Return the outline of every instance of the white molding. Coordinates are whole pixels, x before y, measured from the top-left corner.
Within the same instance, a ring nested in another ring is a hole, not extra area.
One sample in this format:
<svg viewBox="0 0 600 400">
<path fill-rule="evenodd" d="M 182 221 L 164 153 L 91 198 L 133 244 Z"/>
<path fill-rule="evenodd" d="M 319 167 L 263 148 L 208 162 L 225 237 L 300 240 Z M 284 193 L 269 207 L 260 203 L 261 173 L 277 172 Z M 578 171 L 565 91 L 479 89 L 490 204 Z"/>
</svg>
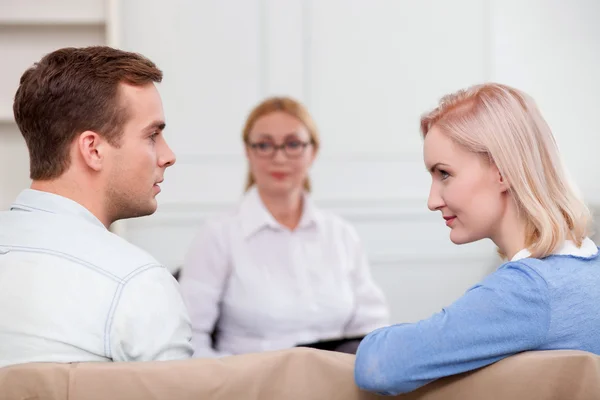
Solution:
<svg viewBox="0 0 600 400">
<path fill-rule="evenodd" d="M 33 19 L 0 19 L 0 26 L 5 27 L 17 27 L 21 28 L 38 27 L 81 27 L 104 26 L 105 22 L 104 19 L 98 18 L 75 18 L 49 19 L 51 20 L 31 18 Z"/>
<path fill-rule="evenodd" d="M 410 263 L 414 265 L 426 265 L 431 262 L 442 261 L 449 264 L 454 265 L 462 263 L 469 263 L 484 262 L 488 264 L 492 261 L 499 260 L 493 253 L 475 253 L 466 251 L 462 253 L 460 252 L 450 254 L 446 253 L 442 254 L 430 253 L 413 254 L 405 253 L 374 253 L 369 258 L 371 264 L 376 266 L 391 267 L 404 263 Z"/>
<path fill-rule="evenodd" d="M 492 0 L 483 0 L 483 4 L 482 11 L 483 11 L 482 20 L 485 21 L 483 35 L 485 35 L 483 54 L 485 54 L 484 63 L 484 77 L 485 81 L 489 81 L 493 80 L 494 72 L 494 42 L 493 37 L 494 33 L 493 20 L 493 9 Z"/>
<path fill-rule="evenodd" d="M 16 125 L 16 122 L 13 116 L 9 115 L 0 115 L 0 125 Z"/>
<path fill-rule="evenodd" d="M 102 26 L 105 22 L 105 15 L 94 13 L 94 11 L 99 11 L 94 4 L 85 4 L 80 0 L 72 0 L 67 2 L 40 0 L 4 0 L 0 2 L 0 26 L 34 27 L 43 26 L 61 27 L 80 26 Z M 96 0 L 92 3 L 99 3 L 106 0 Z"/>
<path fill-rule="evenodd" d="M 261 98 L 276 95 L 286 95 L 303 101 L 303 74 L 302 47 L 304 40 L 301 17 L 302 7 L 302 0 L 259 0 L 259 26 L 261 71 L 259 81 Z"/>
<path fill-rule="evenodd" d="M 462 252 L 437 254 L 433 252 L 416 254 L 400 253 L 373 253 L 369 255 L 369 262 L 372 267 L 392 268 L 403 264 L 417 265 L 426 268 L 435 266 L 438 261 L 441 264 L 454 266 L 464 264 L 475 264 L 480 263 L 491 272 L 501 265 L 502 261 L 493 251 L 489 253 L 466 251 Z"/>
<path fill-rule="evenodd" d="M 269 16 L 267 0 L 259 0 L 258 5 L 259 32 L 258 36 L 259 42 L 259 47 L 258 45 L 260 67 L 259 71 L 258 82 L 259 90 L 261 97 L 266 97 L 268 90 L 268 85 L 269 75 L 268 77 L 269 67 L 268 59 L 269 45 L 268 34 L 269 34 L 267 25 Z"/>
<path fill-rule="evenodd" d="M 314 199 L 316 204 L 354 222 L 373 221 L 405 221 L 428 220 L 435 214 L 426 208 L 426 199 L 418 198 L 406 198 L 375 200 L 340 198 L 338 199 Z M 133 227 L 152 226 L 156 225 L 185 226 L 198 223 L 215 214 L 229 211 L 235 208 L 236 202 L 173 202 L 160 204 L 156 213 L 151 216 L 128 221 L 127 224 Z"/>
<path fill-rule="evenodd" d="M 469 265 L 477 266 L 490 273 L 497 269 L 503 262 L 492 250 L 488 253 L 480 252 L 475 253 L 467 251 L 452 253 L 443 253 L 437 254 L 432 252 L 426 253 L 382 253 L 372 252 L 368 253 L 368 261 L 371 268 L 391 269 L 406 267 L 414 267 L 430 269 L 438 268 L 442 266 L 452 267 L 456 266 Z M 170 271 L 174 271 L 180 268 L 183 263 L 183 254 L 179 256 L 177 261 L 165 264 Z"/>
<path fill-rule="evenodd" d="M 442 265 L 449 267 L 464 265 L 475 265 L 491 273 L 495 270 L 502 264 L 502 260 L 492 253 L 473 253 L 465 252 L 454 254 L 443 254 L 437 255 L 434 253 L 410 254 L 397 253 L 383 254 L 372 253 L 368 255 L 368 261 L 371 268 L 393 269 L 400 268 L 404 265 L 409 266 L 417 266 L 420 268 L 426 268 L 435 269 Z M 184 260 L 180 260 L 173 265 L 165 265 L 171 272 L 179 269 Z"/>
<path fill-rule="evenodd" d="M 376 233 L 381 229 L 381 234 L 385 235 L 400 230 L 404 233 L 415 230 L 415 238 L 408 243 L 406 234 L 400 236 L 397 244 L 387 236 L 384 242 L 369 251 L 369 261 L 373 267 L 393 268 L 405 265 L 412 266 L 459 265 L 463 263 L 478 265 L 491 270 L 499 265 L 500 261 L 494 251 L 493 245 L 482 243 L 459 248 L 448 242 L 438 247 L 434 241 L 432 251 L 423 251 L 430 247 L 420 239 L 427 241 L 429 237 L 428 230 L 435 237 L 439 238 L 442 223 L 438 214 L 428 210 L 423 199 L 406 197 L 373 200 L 351 199 L 327 199 L 314 201 L 324 209 L 332 211 L 353 225 L 360 231 L 364 229 Z M 181 240 L 185 241 L 190 240 L 196 230 L 207 218 L 234 209 L 236 203 L 230 202 L 219 203 L 213 202 L 175 202 L 159 205 L 158 212 L 151 216 L 126 221 L 128 238 L 134 242 L 139 240 L 144 243 L 157 235 L 162 237 L 161 241 Z M 169 268 L 174 269 L 181 261 L 183 254 L 165 258 Z M 371 244 L 378 239 L 370 239 Z M 364 243 L 369 242 L 365 236 Z"/>
<path fill-rule="evenodd" d="M 304 105 L 309 109 L 312 109 L 312 93 L 311 89 L 312 75 L 311 67 L 312 44 L 313 38 L 311 14 L 312 2 L 311 0 L 306 0 L 302 2 L 302 10 L 301 14 L 302 24 L 302 31 L 304 38 L 302 45 L 302 52 L 301 50 L 303 72 L 302 81 Z"/>
<path fill-rule="evenodd" d="M 105 12 L 106 16 L 105 25 L 105 39 L 106 45 L 115 48 L 120 48 L 121 26 L 120 0 L 105 0 Z M 110 226 L 110 231 L 122 237 L 125 237 L 127 232 L 127 221 L 117 221 Z"/>
<path fill-rule="evenodd" d="M 316 162 L 321 163 L 339 163 L 343 162 L 362 163 L 370 163 L 374 162 L 383 163 L 412 163 L 417 162 L 422 163 L 422 154 L 416 151 L 412 151 L 374 152 L 347 152 L 341 153 L 322 150 L 318 156 Z M 240 142 L 240 151 L 235 152 L 207 153 L 177 153 L 177 164 L 188 165 L 227 164 L 232 164 L 247 163 Z"/>
<path fill-rule="evenodd" d="M 117 48 L 120 46 L 120 39 L 121 35 L 120 24 L 121 19 L 120 10 L 120 4 L 119 0 L 105 0 L 106 14 L 105 26 L 106 44 L 109 46 Z"/>
</svg>

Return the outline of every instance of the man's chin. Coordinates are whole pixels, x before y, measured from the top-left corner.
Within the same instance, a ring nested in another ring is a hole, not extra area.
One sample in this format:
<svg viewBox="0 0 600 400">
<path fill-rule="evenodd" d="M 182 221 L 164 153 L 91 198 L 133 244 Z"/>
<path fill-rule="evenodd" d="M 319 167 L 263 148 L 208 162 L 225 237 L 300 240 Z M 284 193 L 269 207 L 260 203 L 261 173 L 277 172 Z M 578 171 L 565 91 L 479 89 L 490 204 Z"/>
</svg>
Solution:
<svg viewBox="0 0 600 400">
<path fill-rule="evenodd" d="M 122 213 L 119 219 L 122 220 L 127 219 L 138 218 L 148 216 L 154 214 L 157 210 L 157 203 L 154 198 L 150 203 L 144 206 L 135 207 L 130 208 Z"/>
<path fill-rule="evenodd" d="M 144 210 L 144 216 L 152 215 L 153 214 L 157 211 L 158 205 L 157 201 L 154 197 L 151 202 L 148 206 L 147 209 Z"/>
</svg>

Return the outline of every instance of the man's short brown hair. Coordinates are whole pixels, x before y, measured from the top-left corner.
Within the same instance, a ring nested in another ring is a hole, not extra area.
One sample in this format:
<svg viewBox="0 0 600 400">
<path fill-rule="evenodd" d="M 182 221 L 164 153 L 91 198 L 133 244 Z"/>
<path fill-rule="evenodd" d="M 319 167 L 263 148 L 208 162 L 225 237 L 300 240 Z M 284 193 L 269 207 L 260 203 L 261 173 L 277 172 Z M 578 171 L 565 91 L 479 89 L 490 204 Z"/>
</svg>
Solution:
<svg viewBox="0 0 600 400">
<path fill-rule="evenodd" d="M 127 119 L 127 111 L 119 101 L 118 91 L 120 83 L 143 85 L 154 82 L 162 82 L 162 72 L 154 63 L 141 55 L 104 46 L 95 46 L 82 48 L 63 48 L 48 54 L 26 71 L 20 79 L 20 85 L 16 93 L 13 108 L 16 121 L 28 147 L 30 158 L 30 178 L 34 180 L 47 180 L 57 178 L 67 170 L 70 164 L 69 147 L 78 134 L 88 130 L 96 132 L 105 138 L 113 145 L 118 146 L 123 132 L 123 126 Z"/>
</svg>

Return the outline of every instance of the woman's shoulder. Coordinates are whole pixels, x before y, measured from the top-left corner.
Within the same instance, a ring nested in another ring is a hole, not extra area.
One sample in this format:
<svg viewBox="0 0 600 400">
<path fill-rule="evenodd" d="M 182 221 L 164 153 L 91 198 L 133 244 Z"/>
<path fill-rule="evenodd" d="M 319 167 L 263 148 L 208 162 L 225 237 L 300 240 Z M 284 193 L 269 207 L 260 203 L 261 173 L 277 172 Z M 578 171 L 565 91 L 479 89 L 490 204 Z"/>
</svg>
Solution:
<svg viewBox="0 0 600 400">
<path fill-rule="evenodd" d="M 207 213 L 203 216 L 195 227 L 195 237 L 212 237 L 216 236 L 220 237 L 227 234 L 239 224 L 240 216 L 240 212 L 238 204 L 220 210 Z"/>
<path fill-rule="evenodd" d="M 525 259 L 514 260 L 510 260 L 506 261 L 499 266 L 495 272 L 490 275 L 493 276 L 498 274 L 504 276 L 512 276 L 517 275 L 521 276 L 525 275 L 530 276 L 538 276 L 542 277 L 542 271 L 544 267 L 544 261 L 536 258 L 523 258 Z"/>
<path fill-rule="evenodd" d="M 580 247 L 578 247 L 569 242 L 550 255 L 542 258 L 530 257 L 524 256 L 506 262 L 500 266 L 498 270 L 521 271 L 533 271 L 544 278 L 571 272 L 572 269 L 577 269 L 586 264 L 600 264 L 600 257 L 597 245 L 588 238 L 586 238 Z"/>
<path fill-rule="evenodd" d="M 332 234 L 343 236 L 343 237 L 353 241 L 358 241 L 359 237 L 358 233 L 353 223 L 345 216 L 343 216 L 338 212 L 331 210 L 318 207 L 315 207 L 315 213 L 323 227 Z"/>
<path fill-rule="evenodd" d="M 234 206 L 227 209 L 221 210 L 217 212 L 207 215 L 203 221 L 202 225 L 203 225 L 210 229 L 217 229 L 221 227 L 236 223 L 236 221 L 240 218 L 240 214 L 239 207 Z"/>
<path fill-rule="evenodd" d="M 549 284 L 540 270 L 542 266 L 536 264 L 536 261 L 530 262 L 522 259 L 515 261 L 508 260 L 502 263 L 493 271 L 487 275 L 480 281 L 469 289 L 468 291 L 481 289 L 490 290 L 490 293 L 501 292 L 519 292 L 527 288 L 535 288 L 546 290 Z"/>
</svg>

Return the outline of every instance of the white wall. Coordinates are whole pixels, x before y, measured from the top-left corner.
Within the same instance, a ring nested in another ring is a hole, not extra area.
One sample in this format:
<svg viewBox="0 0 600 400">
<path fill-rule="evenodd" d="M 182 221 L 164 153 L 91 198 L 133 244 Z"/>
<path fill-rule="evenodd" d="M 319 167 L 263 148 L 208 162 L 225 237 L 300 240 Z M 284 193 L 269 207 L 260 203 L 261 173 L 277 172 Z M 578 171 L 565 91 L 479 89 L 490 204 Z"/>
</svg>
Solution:
<svg viewBox="0 0 600 400">
<path fill-rule="evenodd" d="M 51 2 L 44 0 L 0 0 L 0 54 L 2 61 L 0 68 L 0 209 L 6 209 L 22 189 L 29 186 L 29 160 L 25 143 L 14 121 L 12 108 L 14 96 L 19 84 L 19 79 L 25 70 L 44 55 L 58 48 L 68 46 L 83 46 L 112 43 L 108 39 L 110 28 L 108 11 L 112 10 L 110 0 L 55 0 Z"/>
<path fill-rule="evenodd" d="M 494 80 L 519 86 L 537 98 L 556 134 L 568 164 L 588 198 L 599 199 L 594 171 L 600 166 L 595 156 L 596 128 L 592 110 L 599 108 L 600 31 L 594 19 L 600 16 L 600 4 L 594 0 L 571 1 L 463 0 L 448 1 L 346 0 L 262 0 L 231 2 L 173 0 L 167 8 L 163 0 L 137 0 L 123 3 L 123 46 L 149 55 L 166 71 L 162 86 L 168 122 L 167 135 L 180 159 L 167 175 L 157 215 L 127 223 L 127 237 L 152 251 L 172 269 L 180 263 L 194 231 L 206 216 L 230 206 L 240 195 L 246 168 L 240 138 L 242 124 L 251 107 L 268 94 L 290 94 L 308 105 L 322 131 L 323 149 L 313 171 L 314 197 L 322 206 L 338 212 L 356 226 L 366 244 L 375 275 L 391 302 L 395 321 L 417 320 L 437 311 L 499 264 L 492 244 L 484 242 L 458 247 L 451 244 L 441 218 L 425 209 L 429 180 L 422 164 L 418 117 L 446 93 L 477 82 Z"/>
<path fill-rule="evenodd" d="M 125 234 L 131 241 L 149 250 L 173 270 L 179 264 L 194 232 L 206 216 L 229 207 L 241 194 L 246 167 L 240 139 L 242 124 L 251 107 L 269 94 L 289 94 L 306 103 L 320 127 L 324 147 L 312 172 L 317 203 L 342 215 L 355 225 L 367 247 L 375 276 L 391 301 L 395 321 L 411 321 L 426 317 L 451 301 L 499 264 L 492 244 L 483 242 L 459 247 L 451 244 L 441 217 L 425 209 L 429 178 L 423 167 L 418 126 L 419 115 L 435 105 L 440 95 L 477 82 L 495 80 L 521 87 L 535 96 L 552 127 L 574 176 L 589 200 L 600 201 L 597 174 L 600 164 L 595 154 L 598 142 L 595 111 L 600 108 L 600 29 L 596 21 L 600 15 L 600 2 L 593 0 L 560 1 L 556 0 L 318 0 L 122 0 L 121 6 L 120 42 L 123 48 L 138 51 L 152 58 L 166 73 L 161 87 L 168 124 L 166 134 L 179 159 L 167 173 L 157 214 L 125 223 Z M 3 161 L 0 176 L 0 189 L 16 180 L 5 170 L 10 164 Z M 23 158 L 9 150 L 10 155 L 21 165 Z M 8 143 L 0 131 L 0 145 Z"/>
<path fill-rule="evenodd" d="M 506 1 L 494 0 L 491 9 L 493 36 L 490 44 L 491 78 L 519 87 L 533 95 L 552 129 L 571 173 L 589 202 L 600 204 L 600 184 L 599 173 L 600 127 L 597 116 L 600 105 L 600 2 L 596 0 L 578 0 L 574 1 L 548 0 Z"/>
</svg>

